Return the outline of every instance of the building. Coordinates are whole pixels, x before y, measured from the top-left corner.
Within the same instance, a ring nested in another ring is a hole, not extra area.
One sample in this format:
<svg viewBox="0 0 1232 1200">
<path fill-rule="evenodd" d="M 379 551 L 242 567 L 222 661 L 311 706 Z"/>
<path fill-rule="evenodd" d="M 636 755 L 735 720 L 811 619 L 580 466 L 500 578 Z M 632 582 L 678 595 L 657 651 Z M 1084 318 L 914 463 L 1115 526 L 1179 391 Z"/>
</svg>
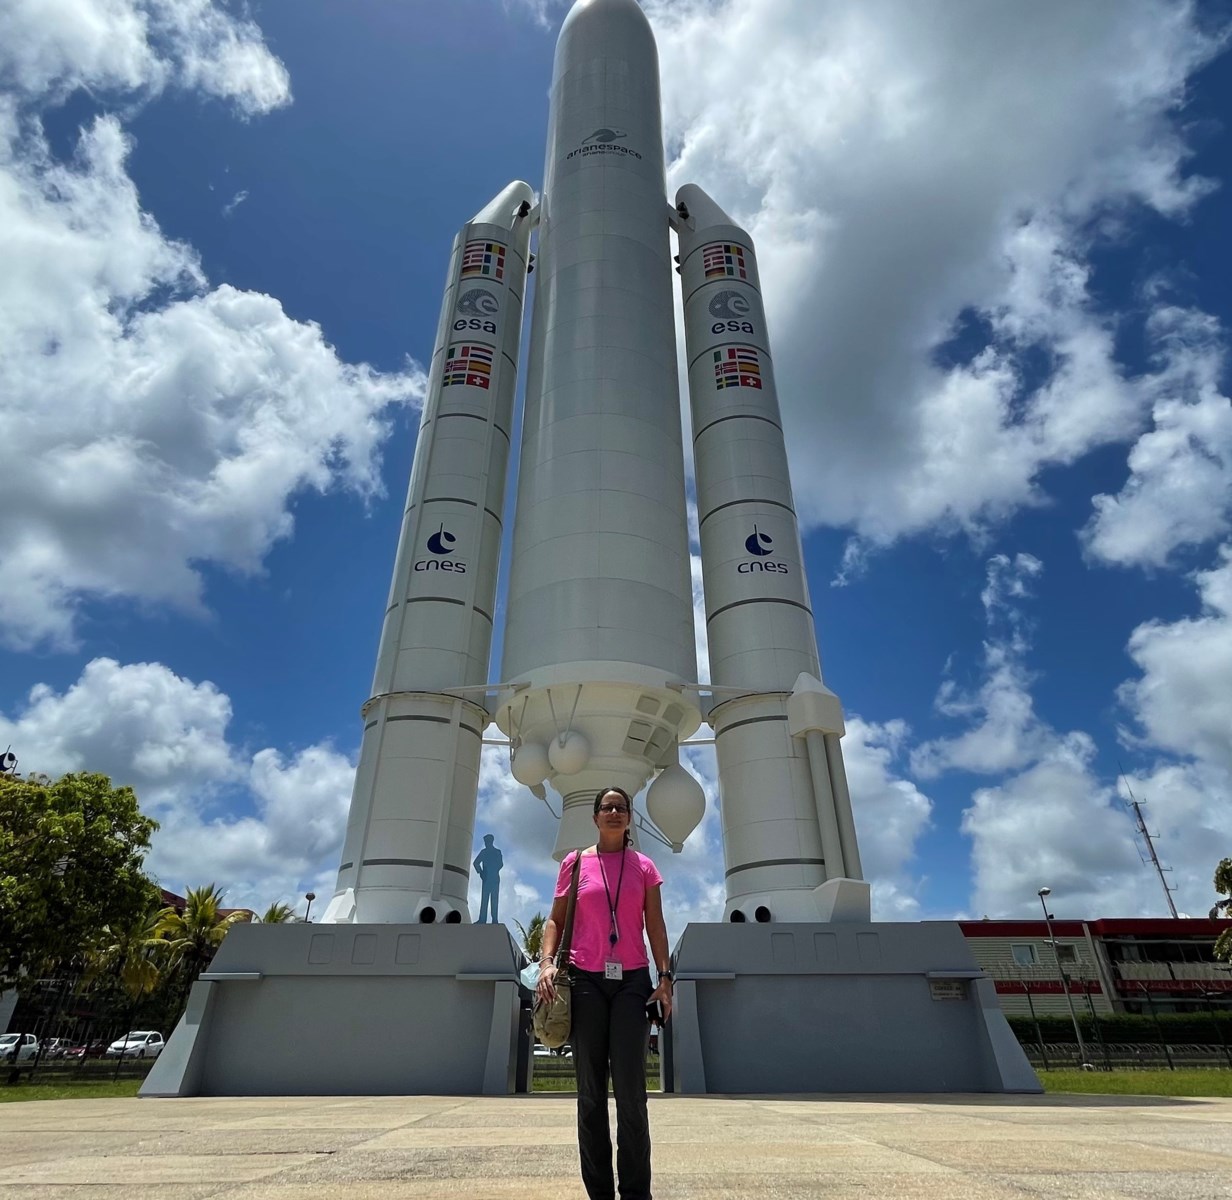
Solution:
<svg viewBox="0 0 1232 1200">
<path fill-rule="evenodd" d="M 1232 965 L 1216 962 L 1211 951 L 1218 935 L 1232 926 L 1232 920 L 1123 918 L 1087 921 L 1052 920 L 1055 951 L 1045 920 L 978 920 L 959 923 L 979 965 L 992 977 L 1004 1013 L 1015 1015 L 1069 1015 L 1060 975 L 1064 971 L 1079 1014 L 1204 1012 L 1211 1003 L 1232 1002 Z"/>
</svg>

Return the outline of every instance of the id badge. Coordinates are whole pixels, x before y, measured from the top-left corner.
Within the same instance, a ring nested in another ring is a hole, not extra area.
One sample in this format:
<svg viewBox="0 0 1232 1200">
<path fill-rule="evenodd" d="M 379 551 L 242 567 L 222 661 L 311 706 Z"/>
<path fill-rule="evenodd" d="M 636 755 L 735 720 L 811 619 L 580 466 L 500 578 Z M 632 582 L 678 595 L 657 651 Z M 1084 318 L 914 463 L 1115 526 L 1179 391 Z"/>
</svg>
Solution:
<svg viewBox="0 0 1232 1200">
<path fill-rule="evenodd" d="M 618 961 L 612 961 L 610 960 L 605 962 L 604 972 L 606 980 L 622 981 L 623 977 L 623 964 Z"/>
</svg>

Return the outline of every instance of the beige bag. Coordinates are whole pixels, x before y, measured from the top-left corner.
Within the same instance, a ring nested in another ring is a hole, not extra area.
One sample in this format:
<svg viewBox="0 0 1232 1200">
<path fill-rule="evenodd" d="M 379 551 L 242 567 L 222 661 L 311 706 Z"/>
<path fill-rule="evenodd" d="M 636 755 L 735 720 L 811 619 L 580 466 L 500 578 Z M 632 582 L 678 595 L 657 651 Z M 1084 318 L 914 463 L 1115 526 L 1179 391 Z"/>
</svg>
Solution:
<svg viewBox="0 0 1232 1200">
<path fill-rule="evenodd" d="M 576 855 L 568 898 L 565 925 L 555 957 L 558 968 L 554 981 L 555 997 L 550 1003 L 537 998 L 533 1010 L 533 1029 L 538 1040 L 549 1049 L 557 1049 L 569 1040 L 571 1029 L 571 979 L 569 973 L 569 960 L 579 880 L 581 853 L 580 849 Z"/>
</svg>

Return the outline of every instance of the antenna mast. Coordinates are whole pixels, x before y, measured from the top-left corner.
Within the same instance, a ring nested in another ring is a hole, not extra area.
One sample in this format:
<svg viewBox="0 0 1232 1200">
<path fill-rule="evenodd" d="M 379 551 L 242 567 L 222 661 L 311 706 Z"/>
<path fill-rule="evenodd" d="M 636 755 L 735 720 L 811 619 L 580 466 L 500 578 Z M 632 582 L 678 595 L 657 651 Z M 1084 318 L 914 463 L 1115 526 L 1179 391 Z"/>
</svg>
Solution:
<svg viewBox="0 0 1232 1200">
<path fill-rule="evenodd" d="M 1162 865 L 1156 851 L 1154 843 L 1154 835 L 1149 831 L 1142 812 L 1142 803 L 1135 798 L 1123 772 L 1121 777 L 1129 798 L 1127 803 L 1134 815 L 1137 830 L 1145 843 L 1150 862 L 1157 874 L 1164 890 L 1166 901 L 1172 917 L 1180 919 L 1173 897 L 1174 886 L 1167 881 L 1166 874 L 1172 869 Z M 1143 858 L 1144 863 L 1149 859 Z"/>
</svg>

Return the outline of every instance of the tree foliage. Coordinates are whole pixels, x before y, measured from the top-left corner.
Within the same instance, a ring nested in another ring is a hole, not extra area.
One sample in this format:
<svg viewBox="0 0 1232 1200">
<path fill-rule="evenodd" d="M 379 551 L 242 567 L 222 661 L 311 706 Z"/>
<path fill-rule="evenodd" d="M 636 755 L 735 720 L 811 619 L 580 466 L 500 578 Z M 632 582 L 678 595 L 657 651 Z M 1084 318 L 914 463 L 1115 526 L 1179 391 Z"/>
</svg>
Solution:
<svg viewBox="0 0 1232 1200">
<path fill-rule="evenodd" d="M 162 965 L 167 957 L 167 944 L 159 932 L 162 915 L 160 908 L 153 907 L 136 914 L 128 923 L 104 928 L 92 959 L 90 975 L 114 978 L 129 997 L 135 1000 L 154 992 L 162 980 Z"/>
<path fill-rule="evenodd" d="M 1215 891 L 1224 897 L 1215 904 L 1210 913 L 1211 918 L 1227 917 L 1232 909 L 1232 858 L 1224 858 L 1217 866 L 1214 876 Z M 1232 930 L 1225 930 L 1216 940 L 1213 952 L 1215 957 L 1227 961 L 1232 959 Z"/>
<path fill-rule="evenodd" d="M 224 893 L 212 883 L 188 891 L 182 913 L 171 907 L 162 909 L 157 928 L 158 935 L 166 941 L 169 963 L 183 974 L 186 987 L 195 981 L 213 958 L 224 937 L 236 924 L 249 922 L 251 915 L 246 911 L 234 911 L 224 916 L 221 910 Z"/>
<path fill-rule="evenodd" d="M 522 939 L 523 949 L 529 960 L 536 961 L 539 957 L 546 918 L 542 912 L 533 915 L 530 920 L 529 925 L 525 927 L 518 921 L 513 921 Z"/>
<path fill-rule="evenodd" d="M 159 892 L 141 868 L 158 823 L 142 814 L 131 787 L 114 787 L 104 774 L 70 773 L 55 781 L 39 776 L 23 779 L 0 776 L 0 987 L 81 964 L 103 928 L 126 927 L 158 902 Z"/>
<path fill-rule="evenodd" d="M 258 918 L 261 923 L 288 923 L 296 920 L 293 907 L 286 902 L 276 901 L 269 906 L 263 915 Z"/>
</svg>

